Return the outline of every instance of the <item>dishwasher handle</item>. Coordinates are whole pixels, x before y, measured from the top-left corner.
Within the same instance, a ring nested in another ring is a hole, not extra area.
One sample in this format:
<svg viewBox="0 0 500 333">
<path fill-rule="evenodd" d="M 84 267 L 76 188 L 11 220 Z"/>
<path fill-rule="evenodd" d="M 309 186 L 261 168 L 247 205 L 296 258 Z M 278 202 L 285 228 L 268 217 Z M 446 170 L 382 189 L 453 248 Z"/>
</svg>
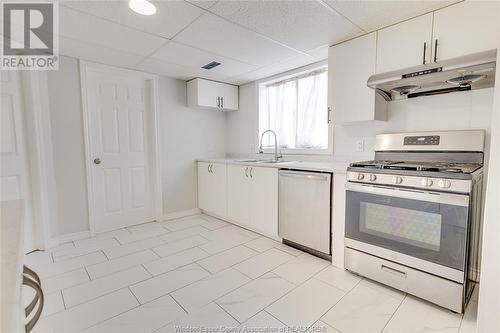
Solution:
<svg viewBox="0 0 500 333">
<path fill-rule="evenodd" d="M 279 173 L 280 177 L 286 177 L 295 178 L 308 179 L 312 180 L 314 179 L 318 180 L 327 181 L 330 179 L 327 175 L 323 175 L 319 173 L 315 174 L 298 172 L 283 172 L 283 171 Z"/>
</svg>

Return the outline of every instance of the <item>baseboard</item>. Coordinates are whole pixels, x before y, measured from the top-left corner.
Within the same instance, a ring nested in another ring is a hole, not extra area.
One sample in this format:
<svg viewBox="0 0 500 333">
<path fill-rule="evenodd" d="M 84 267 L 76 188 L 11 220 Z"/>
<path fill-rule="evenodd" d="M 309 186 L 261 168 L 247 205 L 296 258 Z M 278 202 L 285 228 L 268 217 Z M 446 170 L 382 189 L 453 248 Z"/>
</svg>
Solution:
<svg viewBox="0 0 500 333">
<path fill-rule="evenodd" d="M 163 215 L 162 219 L 163 221 L 167 220 L 171 220 L 189 216 L 201 214 L 201 210 L 197 208 L 194 209 L 186 210 L 178 212 L 171 213 Z"/>
</svg>

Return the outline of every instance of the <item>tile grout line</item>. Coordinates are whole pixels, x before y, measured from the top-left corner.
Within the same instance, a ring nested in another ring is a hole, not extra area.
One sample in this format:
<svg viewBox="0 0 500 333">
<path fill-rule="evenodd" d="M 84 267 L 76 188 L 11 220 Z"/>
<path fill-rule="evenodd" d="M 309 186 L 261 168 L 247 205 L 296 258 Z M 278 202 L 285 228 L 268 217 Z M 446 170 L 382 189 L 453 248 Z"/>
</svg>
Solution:
<svg viewBox="0 0 500 333">
<path fill-rule="evenodd" d="M 138 298 L 137 297 L 132 290 L 131 291 L 130 285 L 126 287 L 130 292 L 136 300 L 140 307 L 141 304 L 142 305 Z"/>
<path fill-rule="evenodd" d="M 213 301 L 208 304 L 213 303 L 232 318 L 238 323 L 238 326 L 242 324 L 242 322 L 241 322 L 237 319 L 230 313 L 221 306 L 221 305 L 214 301 Z M 209 304 L 205 305 L 206 306 Z"/>
<path fill-rule="evenodd" d="M 301 283 L 302 284 L 297 285 L 283 277 L 282 277 L 271 271 L 272 273 L 285 280 L 291 283 L 296 285 L 296 286 L 280 297 L 264 308 L 265 311 L 272 315 L 267 309 L 275 303 L 303 285 L 308 281 L 314 279 L 330 286 L 342 292 L 343 296 L 325 312 L 314 322 L 316 322 L 319 320 L 328 312 L 334 307 L 361 282 L 361 280 L 352 288 L 348 291 L 347 292 L 339 288 L 326 283 L 326 282 L 320 280 L 316 278 L 317 275 L 324 270 L 328 268 L 328 266 L 323 269 L 319 271 L 314 274 L 309 278 Z M 332 327 L 336 329 L 336 328 L 332 326 Z"/>
<path fill-rule="evenodd" d="M 287 327 L 289 326 L 289 325 L 285 323 L 276 317 L 271 313 L 268 310 L 267 312 L 267 308 L 262 309 L 259 313 L 261 312 L 265 312 L 266 313 L 281 323 Z M 258 313 L 255 315 L 254 315 L 255 317 Z"/>
<path fill-rule="evenodd" d="M 198 266 L 196 262 L 193 262 L 182 266 L 170 271 L 162 273 L 158 275 L 154 275 L 150 278 L 137 282 L 133 284 L 129 285 L 129 287 L 132 287 L 138 284 L 155 278 L 160 276 L 174 271 L 185 267 L 194 264 Z M 168 295 L 178 290 L 191 285 L 206 278 L 207 277 L 204 277 L 200 279 L 192 282 L 188 284 L 173 290 L 165 294 L 163 294 L 148 301 L 143 304 L 145 304 L 157 299 L 166 295 Z M 200 268 L 204 269 L 200 265 Z"/>
<path fill-rule="evenodd" d="M 63 290 L 62 289 L 59 291 L 62 299 L 64 310 L 67 310 L 66 304 L 63 293 Z"/>
<path fill-rule="evenodd" d="M 380 331 L 381 332 L 383 332 L 388 325 L 394 317 L 397 312 L 400 308 L 401 306 L 407 298 L 408 294 L 405 294 L 404 298 L 402 299 L 395 310 L 387 321 L 383 327 Z"/>
<path fill-rule="evenodd" d="M 69 309 L 73 308 L 75 307 L 86 303 L 97 299 L 104 296 L 111 294 L 120 290 L 128 288 L 133 285 L 133 284 L 113 290 L 111 290 L 107 291 L 102 294 L 98 295 L 83 302 L 75 304 L 74 305 L 69 307 Z M 151 278 L 148 278 L 143 280 L 135 282 L 134 284 L 142 282 L 147 280 Z M 89 281 L 90 282 L 96 281 L 102 278 L 97 278 L 97 279 Z M 84 283 L 89 283 L 87 282 L 77 285 L 80 286 L 86 284 Z M 72 287 L 68 288 L 65 288 L 64 290 L 72 288 Z"/>
</svg>

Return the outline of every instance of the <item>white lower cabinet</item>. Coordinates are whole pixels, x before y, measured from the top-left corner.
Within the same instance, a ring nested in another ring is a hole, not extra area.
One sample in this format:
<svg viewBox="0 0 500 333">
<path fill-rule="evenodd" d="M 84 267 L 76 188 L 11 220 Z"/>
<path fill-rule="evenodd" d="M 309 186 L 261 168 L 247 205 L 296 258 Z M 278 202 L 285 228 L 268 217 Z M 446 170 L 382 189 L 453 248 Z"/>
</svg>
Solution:
<svg viewBox="0 0 500 333">
<path fill-rule="evenodd" d="M 198 205 L 200 209 L 206 212 L 211 213 L 219 217 L 225 217 L 227 214 L 227 202 L 226 171 L 226 165 L 221 163 L 214 163 L 198 162 Z"/>
<path fill-rule="evenodd" d="M 228 194 L 227 207 L 228 218 L 241 224 L 246 225 L 250 225 L 250 219 L 249 204 L 251 201 L 251 193 L 250 189 L 251 185 L 248 172 L 249 172 L 250 167 L 237 165 L 229 165 L 227 169 L 227 190 Z"/>
<path fill-rule="evenodd" d="M 228 218 L 232 221 L 267 236 L 273 237 L 277 237 L 278 233 L 278 168 L 255 167 L 236 165 L 229 165 L 227 168 L 227 196 Z"/>
<path fill-rule="evenodd" d="M 278 169 L 276 168 L 235 165 L 227 165 L 219 163 L 198 162 L 198 206 L 203 211 L 225 219 L 264 235 L 274 238 L 278 237 Z"/>
<path fill-rule="evenodd" d="M 251 187 L 251 210 L 250 227 L 266 235 L 276 237 L 278 236 L 278 168 L 251 168 L 251 175 L 250 179 L 252 184 Z"/>
</svg>

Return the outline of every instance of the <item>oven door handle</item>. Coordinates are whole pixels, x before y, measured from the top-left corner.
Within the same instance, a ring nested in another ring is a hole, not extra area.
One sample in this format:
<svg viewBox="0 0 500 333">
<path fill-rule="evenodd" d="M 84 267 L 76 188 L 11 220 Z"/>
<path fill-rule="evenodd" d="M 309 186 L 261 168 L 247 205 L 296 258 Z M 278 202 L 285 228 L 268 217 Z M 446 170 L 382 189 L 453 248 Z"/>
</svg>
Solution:
<svg viewBox="0 0 500 333">
<path fill-rule="evenodd" d="M 458 194 L 437 192 L 433 192 L 393 187 L 386 187 L 360 184 L 348 182 L 346 185 L 346 191 L 358 192 L 401 198 L 417 200 L 435 203 L 447 204 L 456 206 L 467 207 L 469 206 L 469 196 L 464 194 Z"/>
</svg>

